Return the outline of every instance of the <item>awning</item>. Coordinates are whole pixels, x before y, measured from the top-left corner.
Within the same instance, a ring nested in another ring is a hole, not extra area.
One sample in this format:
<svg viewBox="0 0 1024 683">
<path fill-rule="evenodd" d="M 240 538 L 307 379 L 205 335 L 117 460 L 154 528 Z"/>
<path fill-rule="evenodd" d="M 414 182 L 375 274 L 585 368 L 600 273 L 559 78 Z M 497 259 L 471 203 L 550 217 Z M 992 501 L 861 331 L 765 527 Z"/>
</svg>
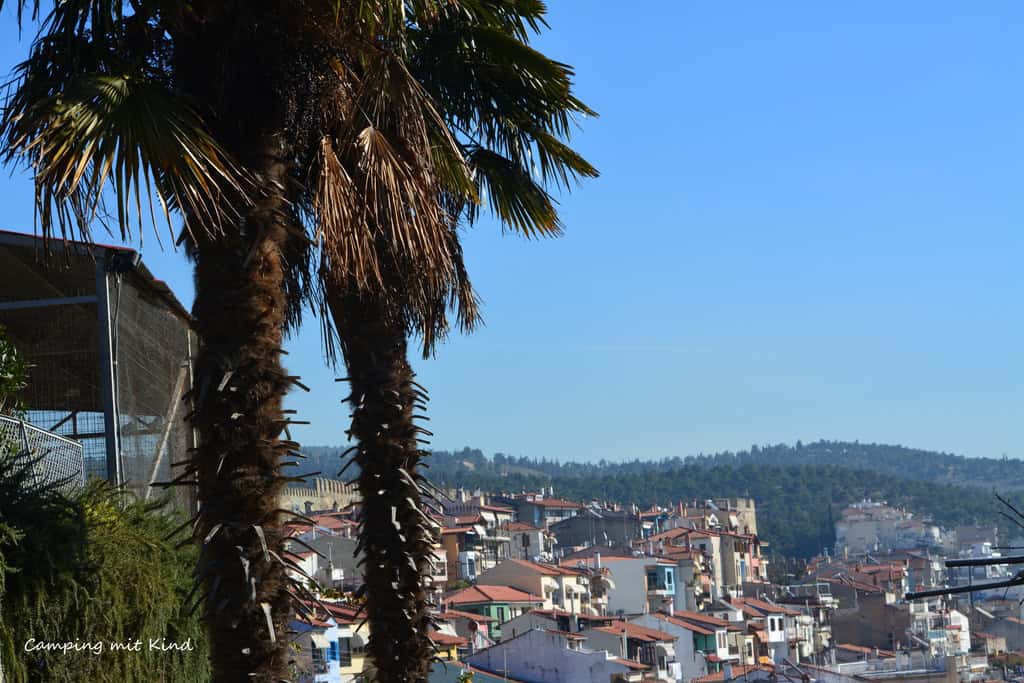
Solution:
<svg viewBox="0 0 1024 683">
<path fill-rule="evenodd" d="M 317 649 L 330 649 L 330 641 L 324 633 L 314 631 L 310 633 L 310 637 L 313 647 Z"/>
<path fill-rule="evenodd" d="M 367 643 L 364 636 L 358 632 L 354 632 L 351 638 L 351 644 L 353 648 L 365 648 Z"/>
</svg>

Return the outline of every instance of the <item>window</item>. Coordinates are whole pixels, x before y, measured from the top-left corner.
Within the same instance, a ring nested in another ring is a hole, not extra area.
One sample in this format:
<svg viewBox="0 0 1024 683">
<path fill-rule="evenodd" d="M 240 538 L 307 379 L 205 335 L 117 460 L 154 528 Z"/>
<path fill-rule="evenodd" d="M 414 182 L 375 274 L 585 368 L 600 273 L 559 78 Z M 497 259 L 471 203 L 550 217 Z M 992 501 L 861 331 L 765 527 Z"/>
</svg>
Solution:
<svg viewBox="0 0 1024 683">
<path fill-rule="evenodd" d="M 322 674 L 328 672 L 328 666 L 325 658 L 324 649 L 315 646 L 311 649 L 313 668 L 313 674 Z"/>
<path fill-rule="evenodd" d="M 748 659 L 752 659 L 753 657 L 753 647 L 752 643 L 748 641 L 746 644 L 746 655 Z"/>
<path fill-rule="evenodd" d="M 339 662 L 341 667 L 348 667 L 352 665 L 352 654 L 351 639 L 349 638 L 338 639 L 339 653 Z"/>
</svg>

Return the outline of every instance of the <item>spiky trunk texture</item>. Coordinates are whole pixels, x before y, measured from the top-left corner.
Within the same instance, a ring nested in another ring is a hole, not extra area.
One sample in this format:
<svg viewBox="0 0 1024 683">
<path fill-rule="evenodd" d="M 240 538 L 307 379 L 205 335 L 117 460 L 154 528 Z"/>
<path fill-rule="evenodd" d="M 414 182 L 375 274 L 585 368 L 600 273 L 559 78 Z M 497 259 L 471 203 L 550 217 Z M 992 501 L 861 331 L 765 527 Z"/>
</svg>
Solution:
<svg viewBox="0 0 1024 683">
<path fill-rule="evenodd" d="M 429 637 L 428 595 L 423 581 L 429 580 L 434 533 L 422 509 L 422 497 L 417 467 L 424 452 L 419 449 L 418 435 L 427 432 L 416 426 L 414 410 L 418 402 L 423 408 L 426 395 L 414 382 L 414 374 L 407 360 L 407 343 L 404 329 L 387 321 L 384 311 L 370 299 L 353 296 L 332 298 L 328 302 L 341 339 L 351 390 L 352 421 L 349 436 L 358 446 L 353 457 L 360 468 L 358 483 L 363 505 L 359 541 L 364 563 L 366 610 L 371 635 L 368 649 L 380 682 L 426 681 L 434 652 Z"/>
<path fill-rule="evenodd" d="M 196 574 L 205 594 L 204 611 L 211 647 L 211 663 L 215 681 L 275 683 L 289 678 L 288 626 L 296 586 L 288 571 L 296 566 L 285 554 L 283 524 L 288 513 L 280 509 L 283 457 L 298 445 L 281 437 L 287 424 L 281 404 L 292 382 L 282 366 L 282 344 L 292 302 L 288 286 L 291 265 L 285 254 L 294 254 L 294 186 L 290 184 L 291 140 L 287 132 L 289 85 L 288 70 L 293 68 L 300 12 L 283 0 L 203 1 L 191 4 L 174 39 L 174 82 L 204 116 L 214 136 L 249 173 L 253 186 L 250 198 L 226 197 L 238 207 L 238 218 L 196 233 L 189 250 L 196 262 L 196 300 L 194 311 L 201 348 L 196 363 L 193 424 L 199 432 L 199 446 L 189 463 L 197 468 L 200 514 L 195 535 L 202 548 Z"/>
<path fill-rule="evenodd" d="M 291 611 L 289 561 L 285 555 L 279 495 L 285 483 L 281 473 L 282 456 L 298 445 L 281 438 L 286 424 L 281 402 L 291 383 L 281 363 L 282 345 L 289 308 L 287 260 L 294 219 L 289 196 L 289 161 L 283 69 L 287 64 L 291 26 L 285 25 L 282 3 L 272 0 L 244 3 L 221 1 L 196 3 L 175 40 L 174 69 L 176 84 L 206 117 L 213 134 L 253 178 L 252 199 L 238 201 L 238 220 L 197 232 L 190 248 L 195 262 L 196 297 L 193 311 L 201 348 L 196 361 L 193 422 L 200 444 L 190 460 L 197 470 L 200 517 L 195 536 L 202 546 L 196 574 L 205 594 L 204 612 L 211 643 L 211 663 L 215 681 L 275 683 L 288 678 L 287 625 Z"/>
<path fill-rule="evenodd" d="M 282 399 L 290 384 L 280 361 L 285 313 L 283 246 L 289 236 L 284 223 L 284 198 L 274 190 L 247 215 L 240 233 L 202 241 L 197 246 L 195 319 L 201 345 L 196 364 L 196 400 L 193 424 L 199 433 L 199 448 L 192 461 L 197 465 L 200 520 L 198 535 L 203 544 L 198 569 L 206 594 L 204 611 L 211 642 L 212 665 L 216 681 L 278 681 L 285 677 L 287 662 L 285 626 L 289 609 L 286 567 L 279 559 L 283 547 L 282 520 L 278 500 L 283 484 L 280 473 L 281 456 L 294 446 L 280 438 L 283 427 Z M 274 140 L 264 140 L 261 167 L 269 189 L 282 181 L 285 167 Z M 273 627 L 268 626 L 268 613 L 272 615 Z"/>
</svg>

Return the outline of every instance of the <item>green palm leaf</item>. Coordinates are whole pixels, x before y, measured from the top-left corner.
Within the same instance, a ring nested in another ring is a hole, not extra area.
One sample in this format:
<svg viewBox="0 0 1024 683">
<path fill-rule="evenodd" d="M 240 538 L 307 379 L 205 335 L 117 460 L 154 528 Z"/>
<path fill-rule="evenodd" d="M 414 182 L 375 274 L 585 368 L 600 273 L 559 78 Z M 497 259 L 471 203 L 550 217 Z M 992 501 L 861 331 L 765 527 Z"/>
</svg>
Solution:
<svg viewBox="0 0 1024 683">
<path fill-rule="evenodd" d="M 243 173 L 206 129 L 199 115 L 172 91 L 162 70 L 152 68 L 151 46 L 142 41 L 130 49 L 126 33 L 143 21 L 141 14 L 125 20 L 121 16 L 121 3 L 110 0 L 72 0 L 59 4 L 44 21 L 44 34 L 35 42 L 31 56 L 15 69 L 15 89 L 0 118 L 4 163 L 23 163 L 33 170 L 38 214 L 43 235 L 76 233 L 89 240 L 94 220 L 126 238 L 154 219 L 158 210 L 170 224 L 170 212 L 179 210 L 185 218 L 185 229 L 216 230 L 225 218 L 247 203 L 251 189 Z M 93 33 L 92 27 L 108 26 L 106 33 Z"/>
</svg>

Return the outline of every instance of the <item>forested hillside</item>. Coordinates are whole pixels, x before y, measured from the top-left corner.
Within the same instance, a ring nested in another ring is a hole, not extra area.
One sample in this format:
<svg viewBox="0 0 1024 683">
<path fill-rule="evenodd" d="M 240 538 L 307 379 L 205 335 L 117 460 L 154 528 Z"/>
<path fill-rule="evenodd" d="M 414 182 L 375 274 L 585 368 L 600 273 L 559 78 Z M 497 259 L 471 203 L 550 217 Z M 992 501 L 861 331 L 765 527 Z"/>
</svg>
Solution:
<svg viewBox="0 0 1024 683">
<path fill-rule="evenodd" d="M 524 457 L 511 457 L 499 453 L 487 459 L 480 450 L 468 448 L 454 452 L 438 451 L 430 461 L 433 476 L 456 476 L 459 470 L 467 467 L 477 472 L 532 472 L 554 478 L 608 474 L 624 474 L 664 472 L 688 465 L 708 467 L 750 464 L 763 465 L 836 465 L 853 469 L 873 471 L 904 479 L 960 485 L 1024 489 L 1024 460 L 1006 458 L 975 458 L 897 446 L 854 442 L 818 441 L 810 444 L 754 446 L 745 451 L 656 459 L 592 462 L 537 460 Z"/>
<path fill-rule="evenodd" d="M 592 498 L 647 506 L 686 499 L 726 496 L 751 496 L 757 501 L 760 535 L 771 544 L 771 553 L 789 557 L 809 557 L 834 543 L 833 520 L 844 505 L 868 497 L 905 507 L 946 527 L 977 523 L 1008 527 L 994 492 L 1008 493 L 1024 486 L 1024 463 L 1007 459 L 974 459 L 895 446 L 821 441 L 809 445 L 758 447 L 744 452 L 647 461 L 581 463 L 513 458 L 500 453 L 489 458 L 477 449 L 432 453 L 426 475 L 437 484 L 495 491 L 522 491 L 552 485 L 559 496 L 582 500 Z M 336 463 L 341 449 L 316 449 L 317 460 Z M 1024 499 L 1017 491 L 1010 496 L 1019 503 Z M 1007 530 L 1015 536 L 1020 529 Z"/>
</svg>

